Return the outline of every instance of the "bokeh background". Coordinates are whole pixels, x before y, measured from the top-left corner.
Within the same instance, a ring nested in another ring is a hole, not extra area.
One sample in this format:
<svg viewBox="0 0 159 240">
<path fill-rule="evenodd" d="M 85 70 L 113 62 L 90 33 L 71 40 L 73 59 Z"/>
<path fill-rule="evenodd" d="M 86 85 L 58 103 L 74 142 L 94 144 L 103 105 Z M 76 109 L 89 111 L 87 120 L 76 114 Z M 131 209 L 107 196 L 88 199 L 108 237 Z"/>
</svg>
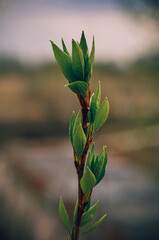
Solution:
<svg viewBox="0 0 159 240">
<path fill-rule="evenodd" d="M 107 173 L 104 179 L 95 190 L 92 199 L 92 203 L 99 199 L 100 203 L 96 219 L 107 213 L 107 218 L 97 230 L 83 239 L 99 240 L 152 240 L 159 239 L 159 119 L 159 1 L 155 0 L 91 0 L 0 0 L 0 240 L 41 240 L 66 239 L 67 235 L 58 218 L 57 207 L 59 197 L 61 194 L 71 218 L 77 195 L 77 186 L 76 175 L 73 163 L 72 149 L 68 137 L 69 119 L 73 110 L 78 111 L 79 105 L 75 95 L 64 86 L 67 82 L 60 71 L 55 61 L 49 40 L 52 40 L 61 47 L 61 37 L 63 37 L 71 53 L 71 39 L 79 40 L 83 29 L 90 49 L 93 35 L 95 36 L 96 54 L 91 89 L 93 93 L 100 79 L 102 87 L 102 99 L 107 96 L 110 103 L 110 114 L 107 122 L 101 130 L 95 135 L 96 149 L 97 154 L 102 149 L 102 145 L 108 145 L 109 157 L 107 167 Z"/>
</svg>

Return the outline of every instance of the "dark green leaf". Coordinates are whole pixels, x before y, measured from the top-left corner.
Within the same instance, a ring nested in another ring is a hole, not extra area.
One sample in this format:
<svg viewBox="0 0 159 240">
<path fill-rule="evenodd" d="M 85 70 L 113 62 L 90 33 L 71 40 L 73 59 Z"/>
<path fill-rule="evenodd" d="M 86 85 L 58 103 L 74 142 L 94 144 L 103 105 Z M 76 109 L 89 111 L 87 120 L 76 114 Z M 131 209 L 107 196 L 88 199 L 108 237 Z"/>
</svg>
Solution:
<svg viewBox="0 0 159 240">
<path fill-rule="evenodd" d="M 103 159 L 101 160 L 100 159 L 99 157 L 99 161 L 101 161 L 101 165 L 101 166 L 104 165 L 103 166 L 99 175 L 98 176 L 97 180 L 96 185 L 102 180 L 105 175 L 105 171 L 107 162 L 107 150 L 105 145 L 103 148 L 104 153 L 105 151 L 104 156 L 104 163 L 103 163 Z"/>
<path fill-rule="evenodd" d="M 109 111 L 109 104 L 107 98 L 105 98 L 105 99 L 99 108 L 96 112 L 94 123 L 94 131 L 96 131 L 104 124 L 107 119 Z"/>
<path fill-rule="evenodd" d="M 87 166 L 84 174 L 82 178 L 81 179 L 80 183 L 82 190 L 84 194 L 88 195 L 95 185 L 96 183 L 96 179 L 94 175 L 91 170 L 90 170 L 88 166 Z"/>
<path fill-rule="evenodd" d="M 78 206 L 78 201 L 77 199 L 74 210 L 74 215 L 73 222 L 75 225 L 77 216 Z"/>
<path fill-rule="evenodd" d="M 75 135 L 77 130 L 79 126 L 82 122 L 81 121 L 81 111 L 80 109 L 76 117 L 73 130 L 73 137 Z"/>
<path fill-rule="evenodd" d="M 70 57 L 53 43 L 54 42 L 50 41 L 52 45 L 54 54 L 57 62 L 60 68 L 64 75 L 68 80 L 71 84 L 71 82 L 75 82 L 76 80 L 76 78 L 73 72 L 72 67 L 72 61 Z"/>
<path fill-rule="evenodd" d="M 84 31 L 83 30 L 82 33 L 80 43 L 81 48 L 83 52 L 83 54 L 86 60 L 88 57 L 88 48 L 85 36 Z"/>
<path fill-rule="evenodd" d="M 92 170 L 92 165 L 95 164 L 91 162 L 93 161 L 94 163 L 95 153 L 95 144 L 93 143 L 92 147 L 91 152 L 89 152 L 86 165 L 87 166 Z"/>
<path fill-rule="evenodd" d="M 90 102 L 90 106 L 91 122 L 93 123 L 95 118 L 96 112 L 98 109 L 100 104 L 101 94 L 101 90 L 100 83 L 99 81 L 97 89 L 95 93 L 96 94 L 92 94 Z"/>
<path fill-rule="evenodd" d="M 90 125 L 88 122 L 87 127 L 85 131 L 86 138 L 88 138 Z"/>
<path fill-rule="evenodd" d="M 94 171 L 93 170 L 95 176 L 97 180 L 96 184 L 98 184 L 104 176 L 105 174 L 106 161 L 107 157 L 105 156 L 106 152 L 106 147 L 104 146 L 102 151 L 101 152 L 97 157 L 95 162 L 95 166 Z"/>
<path fill-rule="evenodd" d="M 67 86 L 75 93 L 84 98 L 86 98 L 88 90 L 88 84 L 82 81 L 78 81 L 65 85 Z"/>
<path fill-rule="evenodd" d="M 88 154 L 86 166 L 88 166 L 90 169 L 91 166 L 92 157 L 91 159 L 91 153 L 89 152 Z"/>
<path fill-rule="evenodd" d="M 60 197 L 59 208 L 59 213 L 60 219 L 62 223 L 66 230 L 70 233 L 71 230 L 70 229 L 69 218 L 67 213 L 63 202 L 62 197 Z"/>
<path fill-rule="evenodd" d="M 86 137 L 81 124 L 80 123 L 79 127 L 78 127 L 76 132 L 73 138 L 73 146 L 77 156 L 79 158 L 82 153 L 83 153 L 86 143 Z"/>
<path fill-rule="evenodd" d="M 94 224 L 89 228 L 83 232 L 82 231 L 81 236 L 92 231 L 99 226 L 102 221 L 103 221 L 106 216 L 106 214 Z"/>
<path fill-rule="evenodd" d="M 99 80 L 97 89 L 94 95 L 94 99 L 93 100 L 96 105 L 97 109 L 98 109 L 100 105 L 101 95 L 101 87 L 100 82 Z"/>
<path fill-rule="evenodd" d="M 62 44 L 64 52 L 69 56 L 71 55 L 69 53 L 64 42 L 63 37 L 62 40 Z"/>
<path fill-rule="evenodd" d="M 91 198 L 90 198 L 88 203 L 85 209 L 85 211 L 88 211 L 89 207 L 90 209 L 91 202 Z"/>
<path fill-rule="evenodd" d="M 99 203 L 99 201 L 97 201 L 96 204 L 95 204 L 91 207 L 90 207 L 88 211 L 84 213 L 82 217 L 81 226 L 84 226 L 91 221 L 92 221 L 93 218 L 98 207 Z"/>
<path fill-rule="evenodd" d="M 75 112 L 73 111 L 70 121 L 69 130 L 69 134 L 72 145 L 73 145 L 73 131 L 76 118 Z"/>
<path fill-rule="evenodd" d="M 91 153 L 91 168 L 90 168 L 93 173 L 95 166 L 95 145 L 94 141 L 92 146 Z"/>
<path fill-rule="evenodd" d="M 95 44 L 94 37 L 93 35 L 93 39 L 91 53 L 89 59 L 90 65 L 93 66 L 94 59 L 95 55 Z"/>
<path fill-rule="evenodd" d="M 79 45 L 73 40 L 72 41 L 72 65 L 73 71 L 77 79 L 77 80 L 82 81 L 84 80 L 84 60 L 83 53 Z"/>
</svg>

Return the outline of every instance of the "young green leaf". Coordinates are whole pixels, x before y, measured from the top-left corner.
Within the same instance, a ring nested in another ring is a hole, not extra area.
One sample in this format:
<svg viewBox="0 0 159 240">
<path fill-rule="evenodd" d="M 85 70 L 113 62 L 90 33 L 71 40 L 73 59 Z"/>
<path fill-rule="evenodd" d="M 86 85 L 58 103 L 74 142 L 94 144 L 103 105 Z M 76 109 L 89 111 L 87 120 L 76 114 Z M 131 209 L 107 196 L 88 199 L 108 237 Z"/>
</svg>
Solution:
<svg viewBox="0 0 159 240">
<path fill-rule="evenodd" d="M 88 211 L 84 213 L 82 217 L 81 226 L 84 226 L 91 221 L 92 221 L 93 218 L 95 214 L 99 204 L 99 201 L 97 201 L 96 204 L 94 204 L 91 208 L 90 207 Z"/>
<path fill-rule="evenodd" d="M 79 81 L 83 81 L 84 79 L 84 60 L 83 53 L 79 45 L 73 40 L 72 41 L 72 65 L 73 71 L 76 77 Z"/>
<path fill-rule="evenodd" d="M 86 61 L 88 57 L 88 48 L 85 36 L 84 31 L 82 31 L 82 33 L 80 41 L 80 45 L 83 52 L 83 54 Z"/>
<path fill-rule="evenodd" d="M 78 127 L 76 132 L 74 136 L 73 137 L 73 146 L 77 156 L 79 158 L 82 153 L 83 153 L 86 143 L 86 137 L 81 124 L 80 123 L 79 127 Z"/>
<path fill-rule="evenodd" d="M 106 214 L 101 218 L 94 224 L 89 228 L 80 234 L 80 236 L 81 236 L 92 231 L 99 226 L 102 221 L 103 221 L 106 216 Z"/>
<path fill-rule="evenodd" d="M 70 227 L 69 218 L 67 213 L 63 202 L 62 197 L 60 197 L 59 208 L 59 213 L 60 219 L 62 223 L 66 230 L 70 233 L 71 232 Z"/>
<path fill-rule="evenodd" d="M 69 56 L 71 55 L 69 53 L 64 42 L 63 37 L 62 40 L 62 44 L 64 52 Z"/>
<path fill-rule="evenodd" d="M 96 179 L 94 175 L 91 170 L 90 170 L 88 166 L 87 166 L 84 174 L 82 178 L 81 179 L 80 183 L 82 190 L 84 194 L 88 195 L 95 185 L 96 183 Z"/>
<path fill-rule="evenodd" d="M 67 86 L 71 89 L 69 90 L 73 90 L 72 91 L 80 96 L 83 96 L 81 97 L 86 98 L 88 90 L 88 84 L 82 81 L 78 81 L 65 85 Z"/>
<path fill-rule="evenodd" d="M 69 134 L 72 145 L 73 145 L 73 131 L 76 118 L 75 112 L 73 111 L 70 121 L 69 130 Z"/>
<path fill-rule="evenodd" d="M 60 68 L 64 75 L 68 80 L 71 84 L 71 82 L 75 82 L 76 80 L 76 78 L 73 72 L 72 66 L 72 62 L 71 58 L 56 45 L 51 41 L 50 41 L 52 45 L 53 51 L 57 62 Z"/>
<path fill-rule="evenodd" d="M 109 111 L 109 104 L 107 98 L 105 98 L 105 99 L 97 111 L 95 116 L 94 125 L 94 131 L 96 131 L 104 124 L 107 119 Z"/>
</svg>

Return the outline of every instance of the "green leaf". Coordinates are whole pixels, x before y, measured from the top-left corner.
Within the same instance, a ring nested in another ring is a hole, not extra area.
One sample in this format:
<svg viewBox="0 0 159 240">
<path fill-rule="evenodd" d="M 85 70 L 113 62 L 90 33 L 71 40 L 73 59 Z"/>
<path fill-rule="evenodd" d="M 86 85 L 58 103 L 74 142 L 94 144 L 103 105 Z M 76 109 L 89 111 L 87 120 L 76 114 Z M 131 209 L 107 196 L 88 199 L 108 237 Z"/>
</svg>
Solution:
<svg viewBox="0 0 159 240">
<path fill-rule="evenodd" d="M 82 81 L 78 81 L 65 85 L 67 86 L 75 93 L 84 98 L 86 98 L 88 90 L 88 84 Z"/>
<path fill-rule="evenodd" d="M 91 198 L 90 198 L 88 203 L 85 209 L 85 211 L 88 211 L 89 207 L 90 209 L 91 202 Z"/>
<path fill-rule="evenodd" d="M 88 57 L 88 48 L 85 36 L 84 31 L 82 31 L 82 33 L 80 41 L 80 45 L 83 52 L 83 54 L 85 58 L 86 61 Z"/>
<path fill-rule="evenodd" d="M 90 65 L 93 66 L 94 59 L 95 55 L 95 44 L 94 35 L 93 38 L 92 47 L 89 59 Z"/>
<path fill-rule="evenodd" d="M 80 123 L 79 127 L 78 127 L 76 132 L 73 138 L 73 146 L 77 156 L 79 158 L 83 152 L 85 148 L 86 142 L 86 137 L 81 124 Z"/>
<path fill-rule="evenodd" d="M 72 41 L 72 65 L 73 71 L 76 77 L 79 81 L 83 81 L 84 79 L 84 60 L 83 53 L 79 45 L 73 40 Z"/>
<path fill-rule="evenodd" d="M 105 98 L 105 99 L 99 108 L 96 112 L 94 123 L 94 131 L 96 131 L 104 124 L 107 119 L 109 111 L 109 104 L 107 98 Z"/>
<path fill-rule="evenodd" d="M 95 145 L 94 141 L 92 146 L 91 153 L 91 160 L 92 158 L 91 163 L 91 167 L 90 168 L 93 173 L 95 166 Z"/>
<path fill-rule="evenodd" d="M 82 190 L 84 194 L 88 195 L 95 185 L 96 183 L 96 179 L 94 175 L 91 170 L 90 170 L 88 166 L 87 166 L 84 174 L 82 178 L 81 179 L 80 183 Z"/>
<path fill-rule="evenodd" d="M 70 121 L 69 130 L 69 134 L 72 145 L 73 145 L 73 131 L 76 118 L 76 115 L 74 111 L 73 111 Z"/>
<path fill-rule="evenodd" d="M 52 45 L 53 51 L 57 62 L 60 68 L 64 75 L 68 80 L 71 84 L 71 82 L 75 82 L 76 80 L 76 78 L 73 72 L 72 66 L 72 62 L 71 58 L 56 45 L 51 41 L 50 41 Z"/>
<path fill-rule="evenodd" d="M 98 83 L 98 86 L 96 91 L 94 95 L 94 100 L 93 98 L 94 103 L 96 103 L 97 108 L 99 108 L 101 97 L 101 89 L 100 80 Z"/>
<path fill-rule="evenodd" d="M 71 55 L 69 53 L 64 42 L 63 37 L 62 40 L 62 44 L 64 52 L 69 56 Z"/>
<path fill-rule="evenodd" d="M 102 161 L 101 165 L 103 165 L 102 169 L 99 175 L 97 180 L 96 185 L 102 180 L 105 175 L 105 171 L 107 162 L 107 149 L 105 145 L 103 148 L 104 153 L 105 151 L 104 156 L 104 164 L 103 162 L 103 158 Z"/>
<path fill-rule="evenodd" d="M 84 213 L 82 217 L 81 226 L 84 226 L 91 221 L 92 221 L 93 218 L 98 207 L 99 203 L 99 201 L 97 201 L 96 204 L 94 204 L 91 208 L 90 207 L 88 211 Z"/>
<path fill-rule="evenodd" d="M 77 199 L 74 210 L 74 215 L 73 222 L 75 225 L 77 217 L 78 205 L 78 201 Z"/>
<path fill-rule="evenodd" d="M 100 83 L 99 81 L 97 89 L 95 93 L 96 94 L 92 94 L 90 105 L 91 121 L 93 123 L 95 118 L 96 112 L 98 109 L 100 104 L 101 94 L 101 90 Z"/>
<path fill-rule="evenodd" d="M 107 161 L 106 146 L 104 146 L 102 151 L 97 157 L 95 163 L 95 167 L 93 172 L 97 180 L 96 185 L 101 181 L 105 174 L 105 169 Z"/>
<path fill-rule="evenodd" d="M 94 224 L 89 228 L 80 234 L 80 236 L 81 236 L 92 231 L 97 228 L 104 219 L 106 216 L 106 214 L 101 218 Z"/>
<path fill-rule="evenodd" d="M 87 127 L 85 131 L 86 138 L 88 138 L 90 125 L 88 122 Z"/>
<path fill-rule="evenodd" d="M 73 130 L 73 137 L 75 135 L 78 128 L 81 123 L 81 111 L 80 109 L 76 117 Z"/>
<path fill-rule="evenodd" d="M 69 218 L 67 213 L 63 202 L 62 197 L 60 197 L 59 208 L 59 213 L 60 219 L 62 223 L 66 230 L 70 233 L 71 231 L 70 227 Z"/>
<path fill-rule="evenodd" d="M 94 165 L 95 151 L 95 144 L 93 143 L 92 147 L 91 152 L 89 152 L 86 165 L 87 166 L 91 169 L 92 172 L 92 160 Z"/>
<path fill-rule="evenodd" d="M 88 166 L 90 169 L 91 166 L 92 157 L 91 159 L 91 153 L 89 152 L 88 154 L 86 166 Z"/>
</svg>

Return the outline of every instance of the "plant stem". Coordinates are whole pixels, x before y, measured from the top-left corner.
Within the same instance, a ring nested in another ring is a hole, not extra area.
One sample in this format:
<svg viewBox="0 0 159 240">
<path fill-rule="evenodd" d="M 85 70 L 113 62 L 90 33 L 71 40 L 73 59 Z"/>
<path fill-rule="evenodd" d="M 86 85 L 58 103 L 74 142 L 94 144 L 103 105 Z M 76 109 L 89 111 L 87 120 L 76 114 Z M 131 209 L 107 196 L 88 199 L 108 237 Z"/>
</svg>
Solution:
<svg viewBox="0 0 159 240">
<path fill-rule="evenodd" d="M 76 158 L 75 160 L 75 164 L 77 172 L 78 178 L 78 207 L 76 224 L 75 231 L 72 237 L 72 240 L 77 240 L 79 239 L 82 216 L 88 203 L 88 202 L 84 202 L 85 198 L 84 192 L 83 194 L 80 184 L 80 181 L 83 175 L 85 164 L 87 153 L 91 142 L 90 137 L 90 128 L 85 148 L 83 154 L 81 155 L 79 163 L 76 162 Z M 90 98 L 90 89 L 88 86 L 88 94 L 86 99 L 80 96 L 78 96 L 82 109 L 83 124 L 82 124 L 84 132 L 86 131 L 88 119 L 89 104 Z M 89 201 L 89 199 L 87 200 Z M 91 197 L 91 194 L 90 195 Z"/>
</svg>

